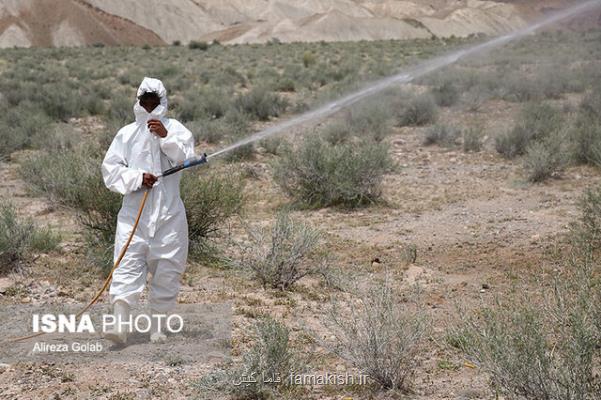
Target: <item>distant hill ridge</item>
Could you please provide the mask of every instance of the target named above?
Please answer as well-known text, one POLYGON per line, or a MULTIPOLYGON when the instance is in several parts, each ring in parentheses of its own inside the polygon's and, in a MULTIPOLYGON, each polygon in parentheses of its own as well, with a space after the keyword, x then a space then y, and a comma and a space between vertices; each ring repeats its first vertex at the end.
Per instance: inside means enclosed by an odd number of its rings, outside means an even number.
MULTIPOLYGON (((100 43, 107 45, 152 45, 217 40, 223 43, 248 43, 265 42, 275 38, 283 42, 304 41, 341 41, 443 37, 456 36, 461 37, 473 34, 497 34, 520 28, 543 11, 566 6, 571 2, 457 0, 453 1, 341 0, 84 0, 0 0, 0 47, 32 47, 84 46, 100 43)), ((598 17, 593 22, 598 23, 598 17)))

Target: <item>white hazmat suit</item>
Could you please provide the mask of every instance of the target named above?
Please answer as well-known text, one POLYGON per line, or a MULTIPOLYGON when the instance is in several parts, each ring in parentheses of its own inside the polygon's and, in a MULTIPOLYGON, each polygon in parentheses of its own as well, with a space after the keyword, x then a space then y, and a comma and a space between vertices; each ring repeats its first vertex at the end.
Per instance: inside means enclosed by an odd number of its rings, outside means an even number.
MULTIPOLYGON (((188 229, 184 206, 179 192, 180 172, 157 180, 149 194, 137 230, 123 259, 114 273, 109 291, 111 304, 121 300, 129 306, 137 304, 140 294, 146 285, 148 271, 153 275, 149 284, 149 302, 153 312, 167 313, 174 308, 180 285, 180 278, 185 269, 188 250, 188 229)), ((194 143, 192 133, 175 119, 166 118, 167 106, 167 94, 163 82, 145 77, 137 92, 138 97, 147 92, 156 92, 160 97, 160 104, 149 114, 137 101, 134 107, 135 121, 119 130, 106 154, 102 164, 102 173, 105 184, 110 190, 124 195, 122 207, 119 213, 115 238, 114 255, 116 260, 132 229, 143 196, 142 183, 144 172, 158 176, 161 172, 194 156, 194 143), (160 120, 168 131, 164 139, 149 131, 147 123, 151 118, 160 120)))

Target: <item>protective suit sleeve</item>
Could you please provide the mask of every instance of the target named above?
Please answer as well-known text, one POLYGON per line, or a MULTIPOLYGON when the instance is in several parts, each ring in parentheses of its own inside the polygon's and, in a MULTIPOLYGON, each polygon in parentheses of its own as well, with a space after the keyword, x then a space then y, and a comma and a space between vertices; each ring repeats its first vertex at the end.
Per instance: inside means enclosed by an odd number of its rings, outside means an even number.
POLYGON ((128 167, 124 154, 124 145, 121 136, 118 134, 113 140, 104 158, 102 165, 102 172, 104 183, 109 190, 125 195, 137 190, 142 186, 143 176, 143 171, 128 167))
POLYGON ((176 165, 181 163, 187 159, 195 156, 194 147, 194 141, 192 133, 178 121, 172 120, 166 137, 160 139, 160 147, 162 152, 166 155, 173 165, 176 165))

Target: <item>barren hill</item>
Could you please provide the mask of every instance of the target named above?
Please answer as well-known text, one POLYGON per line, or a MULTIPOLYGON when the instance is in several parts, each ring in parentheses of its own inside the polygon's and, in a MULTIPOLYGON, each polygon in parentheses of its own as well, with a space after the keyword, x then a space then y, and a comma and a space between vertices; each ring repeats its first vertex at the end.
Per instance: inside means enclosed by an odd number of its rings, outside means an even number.
POLYGON ((186 43, 192 40, 218 40, 224 43, 264 42, 276 38, 283 42, 298 41, 335 41, 416 38, 458 36, 481 33, 492 34, 501 33, 523 26, 527 20, 545 11, 561 6, 561 2, 457 0, 452 1, 346 0, 174 0, 167 1, 159 0, 0 0, 0 47, 23 46, 76 46, 102 43, 107 45, 130 44, 169 44, 175 41, 186 43))

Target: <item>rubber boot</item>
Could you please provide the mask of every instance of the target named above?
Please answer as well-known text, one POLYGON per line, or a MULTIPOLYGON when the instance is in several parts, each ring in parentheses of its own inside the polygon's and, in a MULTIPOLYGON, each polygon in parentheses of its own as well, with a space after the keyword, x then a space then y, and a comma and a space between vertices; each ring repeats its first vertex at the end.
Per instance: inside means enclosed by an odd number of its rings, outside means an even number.
POLYGON ((118 345, 125 345, 127 341, 127 325, 122 328, 118 323, 120 321, 129 321, 130 315, 130 307, 128 303, 121 300, 117 300, 113 306, 113 313, 117 326, 114 326, 105 332, 104 337, 109 340, 118 345))
POLYGON ((163 315, 165 314, 151 309, 151 314, 152 318, 151 320, 150 339, 151 343, 162 343, 166 341, 167 337, 165 334, 165 321, 166 317, 162 317, 159 323, 159 319, 154 317, 156 315, 163 315))

